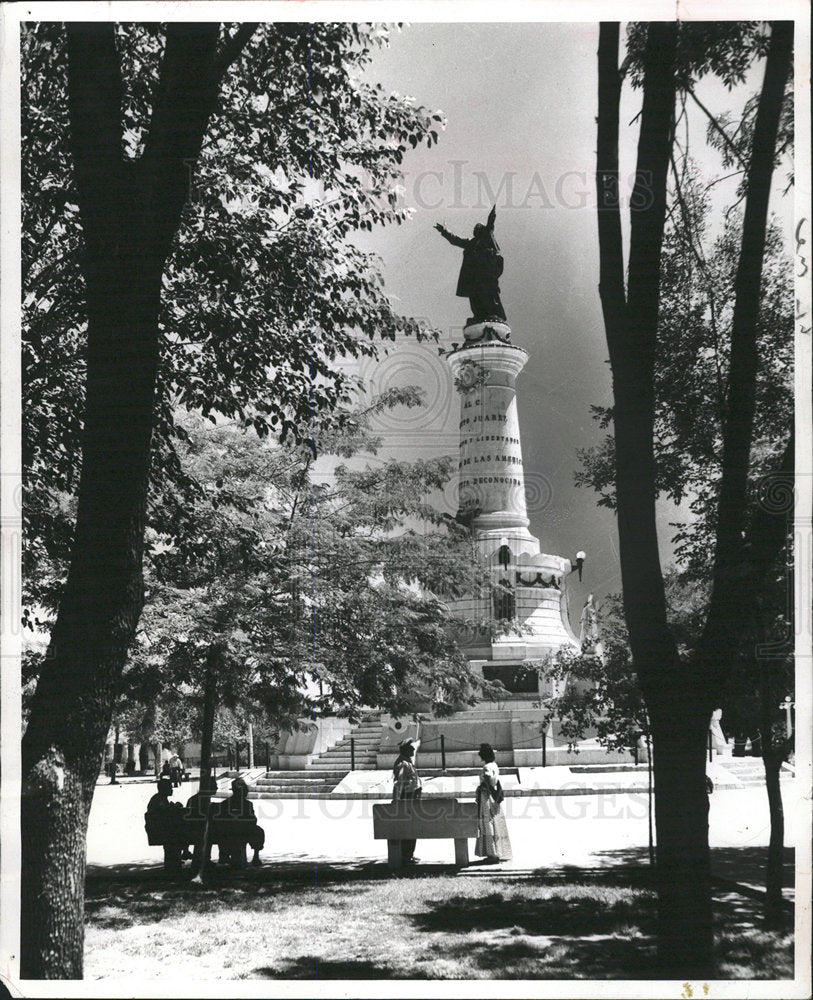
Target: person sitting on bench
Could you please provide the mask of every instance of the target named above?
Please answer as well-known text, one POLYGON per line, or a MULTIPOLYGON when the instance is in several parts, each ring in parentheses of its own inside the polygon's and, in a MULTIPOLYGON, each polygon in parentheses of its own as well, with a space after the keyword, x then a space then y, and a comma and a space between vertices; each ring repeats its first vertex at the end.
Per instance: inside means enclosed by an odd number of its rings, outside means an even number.
MULTIPOLYGON (((253 852, 252 865, 259 867, 261 863, 259 853, 265 843, 265 832, 256 822, 256 815, 252 804, 248 797, 249 788, 244 779, 237 777, 232 782, 232 795, 220 804, 216 814, 220 819, 252 819, 256 823, 247 841, 253 852)), ((227 858, 234 863, 245 864, 244 842, 242 838, 234 838, 221 846, 221 861, 227 858)))
POLYGON ((181 870, 183 853, 186 849, 185 836, 183 828, 183 808, 179 802, 169 802, 173 792, 172 780, 162 776, 158 781, 158 790, 149 800, 146 812, 147 817, 160 820, 165 828, 164 852, 165 870, 176 872, 181 870))
MULTIPOLYGON (((217 782, 214 776, 210 775, 201 779, 199 790, 188 799, 185 812, 186 817, 191 820, 211 818, 216 815, 220 805, 219 803, 212 803, 212 795, 217 792, 217 782)), ((193 844, 192 869, 197 872, 200 867, 202 842, 198 841, 193 844)), ((209 837, 207 845, 205 862, 209 863, 211 856, 212 843, 209 837)))

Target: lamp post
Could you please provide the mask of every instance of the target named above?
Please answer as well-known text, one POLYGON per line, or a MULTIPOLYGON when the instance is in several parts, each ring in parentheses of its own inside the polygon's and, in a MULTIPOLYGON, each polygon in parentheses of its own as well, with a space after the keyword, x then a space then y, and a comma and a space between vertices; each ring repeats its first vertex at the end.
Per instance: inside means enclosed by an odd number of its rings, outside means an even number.
POLYGON ((787 737, 788 739, 793 735, 792 713, 791 711, 795 704, 792 700, 790 695, 788 694, 779 706, 780 709, 784 709, 786 713, 786 719, 787 737))
POLYGON ((586 557, 586 553, 580 550, 576 554, 576 567, 578 571, 579 577, 579 581, 582 582, 582 573, 583 567, 586 557))
POLYGON ((116 723, 115 730, 115 741, 113 747, 113 753, 111 765, 111 771, 110 784, 118 784, 116 768, 119 744, 120 728, 116 723))

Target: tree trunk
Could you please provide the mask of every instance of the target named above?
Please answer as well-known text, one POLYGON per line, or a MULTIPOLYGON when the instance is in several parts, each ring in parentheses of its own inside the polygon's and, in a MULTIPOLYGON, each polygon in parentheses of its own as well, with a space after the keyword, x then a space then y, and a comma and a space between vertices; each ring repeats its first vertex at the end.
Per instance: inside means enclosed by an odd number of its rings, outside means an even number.
POLYGON ((653 759, 651 743, 651 733, 647 730, 646 739, 647 762, 648 772, 648 839, 649 861, 650 865, 655 866, 656 862, 656 850, 653 832, 653 798, 654 786, 653 759))
POLYGON ((784 756, 773 735, 773 720, 775 709, 774 691, 769 670, 769 664, 764 661, 760 665, 760 682, 761 746, 770 816, 770 835, 766 868, 765 924, 770 927, 778 925, 781 921, 782 914, 784 862, 784 816, 780 782, 780 773, 784 756))
POLYGON ((51 638, 47 665, 38 682, 23 743, 21 961, 22 978, 82 978, 85 850, 88 817, 118 685, 143 604, 142 557, 159 341, 158 321, 163 267, 185 203, 189 160, 195 159, 218 91, 213 59, 220 25, 170 25, 145 153, 139 163, 124 163, 121 154, 121 77, 112 23, 68 25, 68 99, 75 178, 85 240, 84 270, 88 318, 86 397, 76 524, 69 573, 51 638))
POLYGON ((654 743, 653 766, 655 787, 656 849, 656 876, 658 891, 658 972, 664 978, 687 979, 710 978, 712 965, 712 916, 708 838, 708 796, 706 788, 706 736, 709 715, 677 699, 671 704, 650 710, 654 743))
POLYGON ((201 740, 200 785, 201 790, 205 788, 208 780, 212 773, 211 761, 214 725, 217 702, 217 690, 218 670, 220 666, 220 653, 213 645, 207 656, 207 666, 205 680, 201 740))
MULTIPOLYGON (((764 579, 766 553, 753 552, 743 542, 749 507, 749 474, 756 402, 756 378, 759 366, 758 347, 758 325, 770 190, 773 176, 777 135, 786 85, 792 59, 793 21, 772 22, 764 80, 757 108, 750 161, 746 177, 747 189, 734 301, 717 521, 712 593, 707 621, 698 648, 698 657, 704 664, 710 682, 722 690, 730 664, 732 641, 739 632, 742 606, 751 606, 764 579)), ((768 559, 776 558, 776 551, 767 553, 768 559)))
POLYGON ((50 641, 48 666, 39 679, 22 748, 24 782, 20 808, 23 834, 22 860, 21 969, 24 978, 80 978, 82 969, 82 925, 86 826, 119 679, 143 604, 141 564, 149 460, 152 387, 157 357, 156 314, 161 278, 140 282, 131 276, 131 293, 122 289, 123 275, 107 274, 107 286, 89 295, 88 385, 77 520, 70 572, 50 641))
POLYGON ((770 817, 770 836, 766 869, 766 896, 765 915, 766 923, 770 926, 776 925, 782 915, 784 860, 784 817, 780 783, 780 774, 782 762, 781 755, 772 747, 770 752, 766 752, 766 738, 763 733, 763 759, 770 817))
POLYGON ((629 281, 625 290, 618 189, 618 137, 620 78, 617 62, 619 31, 617 24, 601 24, 598 57, 599 70, 597 168, 600 294, 613 376, 617 504, 624 607, 632 654, 653 727, 659 904, 658 947, 660 969, 666 977, 711 978, 714 974, 708 844, 708 801, 705 786, 705 744, 710 714, 730 666, 743 595, 733 581, 760 570, 743 552, 748 464, 753 428, 756 326, 768 201, 778 120, 790 60, 792 24, 773 24, 763 89, 756 118, 735 303, 713 591, 706 629, 691 664, 681 664, 667 623, 655 517, 654 409, 654 360, 657 337, 660 261, 666 203, 666 173, 671 152, 675 94, 674 63, 678 29, 673 22, 648 25, 636 183, 631 202, 629 281))
POLYGON ((111 784, 117 784, 117 768, 119 757, 119 745, 120 729, 119 725, 115 725, 115 737, 113 747, 111 777, 111 784))
POLYGON ((599 194, 600 294, 613 375, 617 508, 624 606, 634 664, 644 695, 651 724, 656 820, 658 908, 658 965, 663 977, 710 977, 712 972, 712 939, 708 833, 708 801, 705 782, 705 740, 711 708, 681 661, 668 625, 657 532, 654 445, 654 365, 658 320, 660 261, 666 206, 666 179, 671 149, 676 90, 674 68, 678 27, 667 22, 648 25, 636 183, 631 202, 631 235, 628 291, 624 286, 618 184, 618 129, 620 78, 617 64, 619 33, 617 24, 601 24, 599 43, 597 186, 599 194))

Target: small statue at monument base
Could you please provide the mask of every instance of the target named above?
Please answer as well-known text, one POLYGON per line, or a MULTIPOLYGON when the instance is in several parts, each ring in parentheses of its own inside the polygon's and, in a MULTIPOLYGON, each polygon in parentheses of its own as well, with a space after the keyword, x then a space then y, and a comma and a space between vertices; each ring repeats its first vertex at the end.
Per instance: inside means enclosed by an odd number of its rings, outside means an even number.
POLYGON ((711 717, 709 729, 713 747, 717 754, 723 754, 727 747, 727 740, 721 727, 722 710, 718 708, 714 710, 711 717))

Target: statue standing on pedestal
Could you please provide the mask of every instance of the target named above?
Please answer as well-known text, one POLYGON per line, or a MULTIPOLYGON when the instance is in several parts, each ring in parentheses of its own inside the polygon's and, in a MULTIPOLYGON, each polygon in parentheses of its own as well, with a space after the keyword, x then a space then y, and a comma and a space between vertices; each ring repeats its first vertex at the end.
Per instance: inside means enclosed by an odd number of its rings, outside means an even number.
POLYGON ((499 278, 502 274, 504 264, 500 249, 493 235, 496 212, 495 205, 490 212, 486 225, 480 224, 475 225, 472 238, 466 239, 454 235, 438 222, 435 227, 447 241, 463 249, 463 259, 455 295, 469 298, 472 315, 466 325, 488 321, 506 322, 506 316, 500 299, 499 278))
POLYGON ((590 655, 601 655, 602 649, 599 639, 599 633, 597 617, 597 610, 594 603, 594 597, 591 592, 587 598, 580 617, 580 644, 583 653, 590 655))

